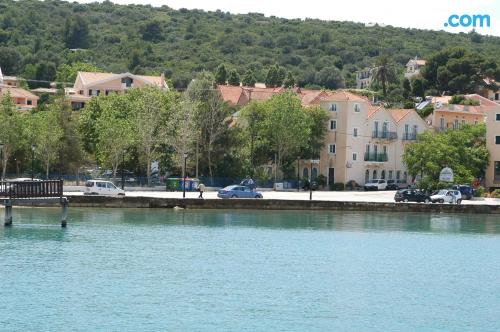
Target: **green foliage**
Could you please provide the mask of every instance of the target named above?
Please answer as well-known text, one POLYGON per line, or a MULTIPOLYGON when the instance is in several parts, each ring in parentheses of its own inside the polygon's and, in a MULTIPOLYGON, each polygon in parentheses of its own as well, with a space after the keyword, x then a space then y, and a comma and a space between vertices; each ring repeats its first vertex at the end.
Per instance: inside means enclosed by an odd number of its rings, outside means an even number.
POLYGON ((472 106, 478 106, 480 105, 479 101, 470 99, 468 99, 463 95, 453 95, 450 100, 449 103, 452 104, 467 105, 472 106))
POLYGON ((384 97, 387 97, 387 85, 392 82, 396 81, 396 75, 393 60, 387 55, 382 55, 377 57, 375 62, 376 68, 373 77, 374 81, 379 83, 382 87, 384 97))
POLYGON ((321 174, 319 174, 316 179, 317 185, 320 187, 324 187, 326 185, 327 181, 327 179, 325 175, 321 174))
POLYGON ((429 115, 433 113, 434 109, 435 108, 431 105, 433 104, 430 104, 426 106, 422 109, 416 111, 420 116, 423 119, 427 118, 429 115))
POLYGON ((416 97, 425 98, 424 91, 424 80, 418 76, 411 81, 411 92, 414 97, 416 97))
POLYGON ((257 81, 253 72, 250 68, 245 74, 242 81, 243 86, 254 86, 256 82, 257 81))
POLYGON ((78 15, 74 15, 67 18, 66 19, 64 27, 64 40, 66 47, 74 49, 79 48, 87 48, 89 45, 89 26, 88 22, 85 17, 78 15))
POLYGON ((408 99, 410 96, 412 92, 411 89, 410 81, 406 78, 403 81, 403 97, 404 99, 408 99))
POLYGON ((474 193, 474 197, 484 197, 485 192, 485 188, 483 186, 479 186, 479 187, 475 189, 474 193))
POLYGON ((489 153, 486 147, 486 142, 485 138, 486 130, 485 125, 466 125, 457 130, 449 130, 439 133, 435 133, 428 131, 418 136, 416 143, 406 145, 403 155, 403 161, 407 165, 409 174, 414 177, 422 172, 427 177, 426 184, 427 188, 435 188, 439 181, 439 175, 442 168, 449 167, 453 169, 455 182, 460 183, 469 183, 475 178, 479 178, 483 177, 485 168, 488 164, 489 157, 489 153))
POLYGON ((238 73, 235 69, 231 69, 228 76, 228 84, 234 86, 239 86, 240 84, 240 77, 238 73))
POLYGON ((227 70, 224 64, 220 64, 217 68, 215 75, 215 80, 217 84, 221 85, 225 85, 227 80, 227 70))
POLYGON ((283 86, 286 88, 293 88, 295 85, 295 79, 292 73, 290 72, 288 72, 287 76, 283 83, 283 86))
POLYGON ((156 42, 163 40, 163 31, 161 22, 160 22, 156 20, 152 20, 152 21, 145 22, 142 26, 141 24, 139 31, 141 35, 143 40, 147 41, 156 42))
MULTIPOLYGON (((429 58, 424 68, 423 75, 427 81, 429 87, 452 94, 459 93, 473 93, 482 81, 483 77, 487 77, 500 78, 500 68, 498 68, 496 61, 488 59, 482 54, 464 48, 456 47, 454 48, 448 48, 443 50, 429 58)), ((476 47, 471 47, 468 49, 476 49, 476 47)))
MULTIPOLYGON (((330 190, 335 191, 343 191, 347 188, 346 187, 343 182, 338 182, 330 185, 330 190)), ((351 188, 348 189, 352 190, 351 188)))
POLYGON ((56 81, 61 82, 73 83, 75 81, 78 71, 91 72, 102 72, 99 68, 91 64, 82 62, 77 62, 70 64, 63 64, 58 67, 56 75, 56 81))
POLYGON ((500 198, 500 189, 495 189, 490 195, 491 198, 500 198))
POLYGON ((265 83, 267 87, 278 87, 282 86, 284 79, 285 79, 286 71, 277 64, 275 65, 270 67, 268 71, 266 76, 265 83))
POLYGON ((405 101, 403 105, 403 109, 413 109, 415 106, 413 102, 411 101, 405 101))
POLYGON ((8 160, 15 152, 19 147, 21 143, 20 134, 22 126, 22 122, 21 115, 15 111, 15 105, 9 93, 4 93, 0 100, 0 141, 3 145, 3 165, 1 165, 2 172, 2 177, 4 179, 8 160))
POLYGON ((341 73, 339 69, 335 67, 327 67, 322 69, 318 72, 316 76, 315 83, 320 85, 329 89, 336 89, 345 87, 344 80, 341 73))

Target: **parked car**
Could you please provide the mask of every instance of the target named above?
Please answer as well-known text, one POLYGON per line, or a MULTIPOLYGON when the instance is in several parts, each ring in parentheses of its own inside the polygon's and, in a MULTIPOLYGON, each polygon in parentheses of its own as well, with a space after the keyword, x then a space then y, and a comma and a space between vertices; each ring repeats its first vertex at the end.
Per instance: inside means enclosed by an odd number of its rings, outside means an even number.
POLYGON ((365 183, 364 188, 366 190, 386 190, 387 186, 387 181, 382 179, 375 179, 365 183))
POLYGON ((425 193, 424 192, 412 189, 403 189, 397 191, 394 198, 396 202, 420 202, 427 203, 431 202, 431 200, 430 196, 425 193))
POLYGON ((217 196, 220 198, 263 198, 262 193, 255 191, 254 191, 249 187, 238 185, 231 185, 219 190, 217 196))
POLYGON ((452 189, 457 190, 459 190, 462 196, 462 199, 467 200, 473 199, 471 198, 474 197, 474 189, 469 185, 456 185, 452 187, 452 189))
POLYGON ((461 204, 462 198, 460 191, 451 189, 441 189, 430 197, 432 202, 435 203, 452 203, 461 204))
POLYGON ((389 190, 398 190, 400 189, 399 185, 396 180, 387 180, 387 184, 386 189, 389 190))
POLYGON ((116 195, 123 196, 125 195, 125 191, 121 189, 116 187, 113 183, 109 181, 97 180, 88 180, 85 185, 86 189, 84 194, 89 195, 107 195, 111 196, 116 195))

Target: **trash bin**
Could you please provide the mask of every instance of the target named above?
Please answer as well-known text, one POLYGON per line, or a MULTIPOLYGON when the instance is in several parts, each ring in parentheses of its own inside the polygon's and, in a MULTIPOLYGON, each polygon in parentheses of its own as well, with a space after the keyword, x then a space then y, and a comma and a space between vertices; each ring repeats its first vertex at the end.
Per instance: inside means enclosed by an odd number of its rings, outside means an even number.
POLYGON ((168 178, 166 182, 166 190, 169 191, 174 191, 178 190, 179 186, 178 181, 180 180, 177 178, 168 178))

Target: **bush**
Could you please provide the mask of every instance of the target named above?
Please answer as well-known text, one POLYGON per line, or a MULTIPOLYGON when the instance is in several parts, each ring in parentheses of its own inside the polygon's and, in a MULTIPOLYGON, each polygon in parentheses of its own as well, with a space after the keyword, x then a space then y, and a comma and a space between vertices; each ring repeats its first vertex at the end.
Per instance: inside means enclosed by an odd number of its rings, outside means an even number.
POLYGON ((358 185, 355 180, 352 180, 348 181, 345 185, 345 189, 348 190, 355 190, 358 185))
POLYGON ((335 183, 330 186, 330 189, 333 191, 344 191, 345 188, 344 183, 340 182, 336 183, 335 183))
POLYGON ((476 189, 475 189, 474 193, 474 197, 483 197, 485 192, 485 188, 481 186, 480 186, 476 189))
POLYGON ((323 187, 325 186, 327 182, 327 177, 322 174, 321 174, 317 176, 316 181, 318 186, 323 187))
POLYGON ((500 198, 500 189, 496 189, 491 193, 491 197, 494 198, 500 198))

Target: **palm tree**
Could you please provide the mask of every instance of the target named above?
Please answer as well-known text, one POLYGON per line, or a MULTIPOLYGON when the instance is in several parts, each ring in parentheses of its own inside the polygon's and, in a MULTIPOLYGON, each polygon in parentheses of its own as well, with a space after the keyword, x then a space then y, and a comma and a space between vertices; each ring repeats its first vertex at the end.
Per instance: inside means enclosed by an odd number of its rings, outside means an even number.
POLYGON ((387 84, 395 79, 395 74, 393 64, 391 60, 388 55, 382 55, 377 58, 376 62, 376 66, 374 69, 373 79, 382 85, 383 93, 385 99, 387 95, 387 84))

